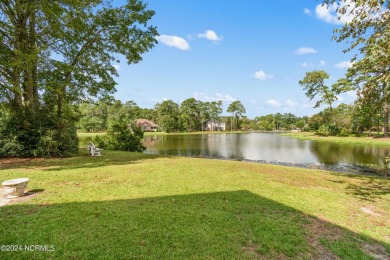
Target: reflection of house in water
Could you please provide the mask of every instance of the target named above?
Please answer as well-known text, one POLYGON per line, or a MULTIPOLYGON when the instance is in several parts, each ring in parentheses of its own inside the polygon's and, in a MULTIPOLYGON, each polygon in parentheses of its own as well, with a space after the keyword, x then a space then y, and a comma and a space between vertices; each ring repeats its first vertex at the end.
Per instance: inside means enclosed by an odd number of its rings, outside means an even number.
POLYGON ((221 122, 213 120, 209 120, 203 123, 203 129, 207 131, 225 131, 226 129, 226 123, 221 122))
POLYGON ((141 128, 144 132, 157 132, 159 127, 158 125, 157 125, 153 122, 149 120, 145 119, 137 119, 136 121, 136 125, 141 128))
MULTIPOLYGON (((149 136, 144 136, 143 143, 146 147, 151 148, 155 147, 157 143, 159 140, 159 136, 158 136, 156 135, 147 135, 149 136)), ((160 136, 161 138, 162 137, 164 136, 160 136)))

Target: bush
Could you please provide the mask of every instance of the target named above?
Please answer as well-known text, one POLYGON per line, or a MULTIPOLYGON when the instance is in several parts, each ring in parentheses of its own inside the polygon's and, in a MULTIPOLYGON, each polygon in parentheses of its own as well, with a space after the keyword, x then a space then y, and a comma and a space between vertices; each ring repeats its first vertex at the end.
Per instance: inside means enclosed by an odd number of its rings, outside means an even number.
POLYGON ((327 125, 321 125, 317 131, 316 132, 317 135, 324 136, 328 136, 330 135, 329 126, 327 125))
POLYGON ((18 114, 10 117, 0 125, 0 157, 35 157, 68 156, 78 151, 78 141, 76 129, 72 121, 63 119, 59 123, 48 116, 43 118, 32 119, 22 114, 18 114))
POLYGON ((108 130, 106 135, 102 136, 96 136, 94 140, 100 148, 111 150, 128 151, 142 152, 147 148, 142 144, 143 138, 143 132, 141 128, 137 127, 133 124, 129 126, 125 123, 115 123, 110 126, 108 130))
POLYGON ((337 126, 333 125, 324 124, 319 127, 319 128, 316 132, 317 135, 326 136, 335 136, 339 134, 340 133, 340 129, 337 126))
POLYGON ((342 128, 338 135, 338 136, 342 137, 346 137, 352 134, 352 131, 348 130, 350 129, 342 128))
POLYGON ((18 142, 16 136, 5 136, 7 137, 2 136, 0 140, 0 157, 17 157, 21 154, 24 149, 23 145, 18 142))

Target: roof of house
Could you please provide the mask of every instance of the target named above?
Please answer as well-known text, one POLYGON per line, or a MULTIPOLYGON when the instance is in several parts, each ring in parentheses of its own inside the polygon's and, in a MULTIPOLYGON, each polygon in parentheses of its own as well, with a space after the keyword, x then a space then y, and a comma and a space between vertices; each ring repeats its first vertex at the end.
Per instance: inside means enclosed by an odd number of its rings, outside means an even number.
POLYGON ((146 119, 136 119, 136 125, 142 125, 147 124, 151 126, 152 127, 158 127, 158 125, 151 121, 146 119))

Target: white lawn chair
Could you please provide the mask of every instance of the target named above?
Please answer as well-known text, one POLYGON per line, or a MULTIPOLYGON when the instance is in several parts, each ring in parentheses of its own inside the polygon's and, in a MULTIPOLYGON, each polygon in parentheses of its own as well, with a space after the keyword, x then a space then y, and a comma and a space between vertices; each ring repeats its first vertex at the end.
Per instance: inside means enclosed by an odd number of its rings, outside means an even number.
POLYGON ((91 156, 102 156, 101 154, 101 150, 102 151, 104 150, 100 148, 96 148, 96 147, 91 141, 87 147, 88 150, 91 154, 91 156))

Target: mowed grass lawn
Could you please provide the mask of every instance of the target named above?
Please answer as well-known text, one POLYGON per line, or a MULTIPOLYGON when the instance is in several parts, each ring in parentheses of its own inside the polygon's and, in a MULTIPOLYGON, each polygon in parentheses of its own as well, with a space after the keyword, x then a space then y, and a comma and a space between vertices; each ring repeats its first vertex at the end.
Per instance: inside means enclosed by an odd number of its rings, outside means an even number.
POLYGON ((345 259, 388 259, 390 254, 390 180, 385 178, 338 174, 325 171, 234 161, 159 156, 123 152, 104 151, 102 157, 89 157, 87 153, 68 159, 0 160, 0 181, 22 177, 30 178, 28 189, 35 193, 30 200, 0 207, 0 245, 53 245, 55 250, 51 252, 25 251, 12 252, 0 251, 0 259, 129 259, 134 258, 151 259, 316 259, 329 257, 345 259))
POLYGON ((348 143, 357 144, 363 144, 379 146, 390 146, 390 139, 388 136, 387 138, 379 137, 374 134, 373 135, 375 136, 368 136, 354 137, 350 136, 346 137, 336 136, 319 136, 312 132, 295 132, 291 133, 285 133, 280 135, 290 136, 294 138, 306 140, 312 140, 324 142, 348 143))

